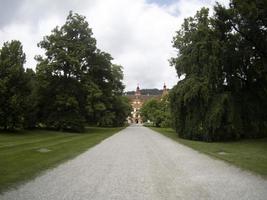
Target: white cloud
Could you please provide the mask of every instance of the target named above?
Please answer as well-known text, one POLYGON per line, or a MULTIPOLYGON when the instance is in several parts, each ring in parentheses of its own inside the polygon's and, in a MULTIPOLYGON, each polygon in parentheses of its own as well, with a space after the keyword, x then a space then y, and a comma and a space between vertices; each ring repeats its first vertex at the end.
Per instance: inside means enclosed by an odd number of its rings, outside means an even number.
MULTIPOLYGON (((23 44, 27 57, 26 67, 35 68, 34 56, 43 52, 35 45, 57 25, 61 26, 64 22, 69 10, 72 10, 86 16, 90 26, 93 30, 99 48, 110 53, 113 57, 115 63, 123 65, 124 69, 126 89, 131 90, 135 89, 137 83, 140 83, 141 88, 161 88, 164 81, 170 88, 178 81, 174 67, 169 66, 168 59, 175 55, 175 51, 172 47, 171 41, 175 33, 179 28, 185 17, 194 15, 197 10, 204 6, 211 8, 215 1, 207 0, 180 0, 170 5, 161 6, 155 3, 150 4, 143 0, 93 0, 87 1, 83 0, 73 1, 69 0, 65 1, 49 1, 41 0, 37 1, 25 0, 24 4, 17 8, 14 19, 10 19, 8 24, 0 28, 0 44, 7 40, 16 39, 20 40, 23 44)), ((227 1, 225 0, 220 0, 224 5, 227 1)))

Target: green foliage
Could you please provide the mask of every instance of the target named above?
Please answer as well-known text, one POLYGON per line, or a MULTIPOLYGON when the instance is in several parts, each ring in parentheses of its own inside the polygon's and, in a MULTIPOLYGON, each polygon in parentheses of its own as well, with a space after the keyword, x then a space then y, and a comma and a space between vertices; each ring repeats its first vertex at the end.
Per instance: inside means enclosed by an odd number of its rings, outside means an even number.
POLYGON ((26 105, 23 112, 24 112, 24 120, 23 127, 29 129, 35 128, 38 121, 38 115, 37 117, 38 112, 37 101, 37 94, 36 87, 37 83, 36 76, 35 72, 31 69, 26 69, 26 73, 25 74, 27 82, 27 88, 29 88, 29 93, 24 102, 26 105))
POLYGON ((169 106, 169 102, 168 95, 166 95, 160 100, 155 99, 151 99, 145 102, 140 111, 140 113, 143 119, 143 121, 150 121, 157 127, 169 127, 171 126, 171 122, 169 106))
POLYGON ((113 121, 112 126, 123 126, 125 123, 127 116, 129 116, 131 113, 131 109, 132 109, 128 98, 124 96, 116 96, 118 97, 114 97, 113 106, 112 110, 115 116, 115 119, 113 121))
POLYGON ((93 37, 92 31, 89 27, 84 17, 70 12, 66 22, 61 28, 57 27, 52 31, 51 35, 45 37, 38 45, 45 50, 45 57, 37 56, 36 59, 38 61, 37 70, 38 115, 41 123, 50 128, 54 128, 60 130, 82 131, 85 123, 94 124, 101 126, 117 126, 122 125, 128 114, 129 103, 122 99, 122 95, 124 87, 122 83, 123 75, 122 67, 111 63, 112 57, 107 53, 103 52, 96 47, 96 41, 93 37))
POLYGON ((88 24, 82 16, 70 12, 65 24, 61 28, 57 27, 52 31, 51 35, 44 37, 44 40, 37 45, 45 50, 45 57, 38 56, 37 59, 38 63, 37 68, 38 90, 38 101, 40 121, 48 127, 63 130, 82 131, 88 109, 90 109, 90 104, 88 105, 88 98, 91 94, 92 90, 88 89, 88 85, 93 85, 90 75, 89 69, 97 56, 96 40, 92 36, 92 30, 88 28, 88 24))
POLYGON ((267 104, 265 100, 267 96, 267 67, 266 62, 267 56, 266 49, 262 45, 267 46, 267 37, 266 8, 264 1, 257 1, 257 2, 233 0, 230 4, 230 8, 227 9, 218 4, 215 7, 215 14, 212 18, 208 16, 208 9, 203 9, 197 12, 196 16, 185 19, 184 23, 173 40, 173 46, 179 50, 179 55, 175 58, 171 58, 171 64, 175 66, 179 77, 185 77, 173 89, 170 94, 171 110, 176 131, 181 137, 199 140, 211 141, 215 140, 236 139, 243 137, 259 137, 267 134, 267 104))
POLYGON ((65 23, 62 27, 57 27, 37 45, 45 50, 45 56, 36 56, 37 63, 36 73, 31 69, 24 70, 23 65, 25 61, 25 55, 22 50, 22 46, 19 41, 5 42, 0 52, 0 128, 8 129, 23 128, 34 128, 37 126, 45 127, 51 129, 82 132, 85 124, 96 124, 100 126, 122 126, 130 112, 130 104, 128 100, 122 96, 124 88, 122 81, 123 77, 123 68, 119 65, 115 65, 111 63, 112 57, 107 53, 103 52, 96 47, 96 40, 92 37, 93 33, 84 17, 70 12, 65 23))
POLYGON ((23 67, 25 60, 25 55, 23 51, 21 43, 18 41, 12 41, 10 42, 5 42, 0 52, 0 127, 13 130, 13 129, 22 127, 25 120, 25 114, 24 110, 28 108, 27 105, 28 98, 27 98, 30 93, 29 79, 28 78, 23 67))
POLYGON ((108 127, 115 127, 124 126, 127 116, 129 116, 131 112, 131 106, 129 101, 128 98, 127 98, 123 96, 115 96, 111 98, 110 99, 110 108, 103 111, 97 123, 99 126, 108 127))

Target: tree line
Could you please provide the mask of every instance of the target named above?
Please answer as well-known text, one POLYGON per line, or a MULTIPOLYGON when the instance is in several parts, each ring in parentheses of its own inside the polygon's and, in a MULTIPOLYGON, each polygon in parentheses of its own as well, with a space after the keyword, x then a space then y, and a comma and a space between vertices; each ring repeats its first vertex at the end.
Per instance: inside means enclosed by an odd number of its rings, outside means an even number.
POLYGON ((82 132, 86 124, 92 124, 100 126, 122 126, 126 118, 130 113, 131 107, 127 98, 123 95, 124 86, 122 82, 123 76, 123 71, 122 66, 112 64, 112 59, 111 55, 97 48, 96 41, 85 17, 75 13, 70 12, 64 25, 53 29, 50 35, 44 37, 38 45, 46 53, 42 56, 39 55, 35 58, 37 62, 36 71, 24 68, 26 57, 20 42, 15 40, 9 42, 5 42, 0 50, 0 128, 8 130, 12 130, 20 128, 29 128, 42 127, 52 129, 82 132))
POLYGON ((195 16, 185 19, 181 28, 176 34, 173 40, 173 47, 178 50, 177 57, 171 59, 171 63, 176 69, 178 77, 185 77, 170 91, 170 104, 174 127, 179 136, 184 138, 208 141, 226 140, 253 137, 261 137, 267 135, 267 23, 267 2, 264 0, 253 1, 249 0, 231 0, 228 8, 217 3, 214 8, 214 15, 210 17, 208 9, 204 8, 197 12, 195 16))

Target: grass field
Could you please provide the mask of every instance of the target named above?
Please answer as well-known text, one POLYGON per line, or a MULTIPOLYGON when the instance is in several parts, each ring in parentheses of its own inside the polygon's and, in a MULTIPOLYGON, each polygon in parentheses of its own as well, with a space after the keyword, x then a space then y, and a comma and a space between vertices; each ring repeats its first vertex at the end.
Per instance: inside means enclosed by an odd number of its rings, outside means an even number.
POLYGON ((40 130, 19 132, 15 133, 0 133, 0 193, 11 187, 30 179, 34 177, 46 169, 54 167, 60 163, 76 156, 81 153, 122 129, 123 128, 88 128, 85 133, 78 134, 76 133, 68 133, 40 130))
POLYGON ((180 143, 190 147, 198 151, 228 162, 233 164, 239 167, 256 173, 261 175, 265 178, 267 178, 267 138, 261 139, 249 139, 233 142, 217 142, 211 143, 196 141, 188 140, 179 138, 173 129, 167 128, 150 128, 166 136, 171 138, 180 143))

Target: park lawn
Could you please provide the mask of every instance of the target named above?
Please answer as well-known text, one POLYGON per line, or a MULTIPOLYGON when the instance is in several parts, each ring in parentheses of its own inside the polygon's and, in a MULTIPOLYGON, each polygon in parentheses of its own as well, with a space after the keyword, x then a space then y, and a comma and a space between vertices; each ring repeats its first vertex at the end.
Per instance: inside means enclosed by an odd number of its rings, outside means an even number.
POLYGON ((87 128, 85 133, 69 133, 50 131, 45 130, 23 131, 12 133, 0 133, 0 193, 25 181, 33 178, 41 172, 49 168, 54 167, 63 162, 76 156, 110 136, 123 129, 124 128, 102 128, 95 127, 91 128, 87 128))
POLYGON ((219 159, 221 159, 237 166, 243 169, 249 170, 255 173, 260 175, 266 179, 267 177, 267 138, 259 139, 247 139, 238 141, 230 142, 211 142, 213 143, 188 140, 179 138, 173 129, 167 128, 158 128, 150 127, 154 130, 178 142, 194 149, 202 153, 204 153, 219 159))

